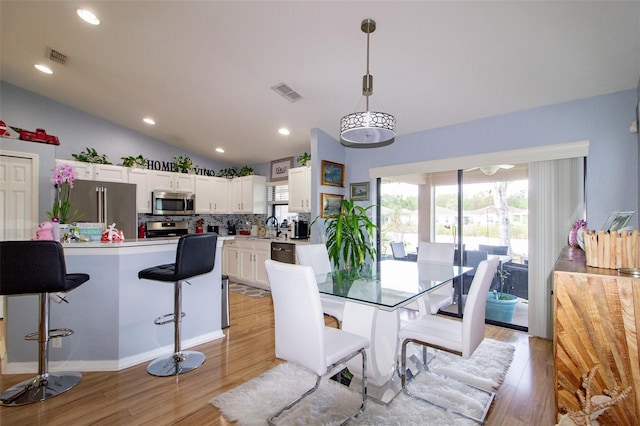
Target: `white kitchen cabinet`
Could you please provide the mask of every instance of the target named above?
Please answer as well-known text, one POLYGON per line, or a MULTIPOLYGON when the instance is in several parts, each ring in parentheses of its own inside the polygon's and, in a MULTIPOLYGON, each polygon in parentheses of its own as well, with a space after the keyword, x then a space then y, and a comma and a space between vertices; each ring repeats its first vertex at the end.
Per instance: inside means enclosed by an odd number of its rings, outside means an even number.
POLYGON ((94 180, 94 171, 93 164, 91 163, 75 161, 70 160, 56 159, 56 166, 59 166, 63 164, 68 164, 73 166, 76 172, 76 179, 85 180, 94 180))
POLYGON ((152 213, 151 204, 150 174, 147 169, 135 168, 129 168, 128 182, 136 185, 136 201, 137 213, 152 213))
POLYGON ((212 192, 212 208, 211 213, 216 213, 220 214, 229 212, 229 194, 230 180, 226 178, 217 177, 213 177, 212 192))
POLYGON ((226 240, 223 249, 223 273, 227 275, 233 280, 265 289, 269 289, 268 279, 265 265, 265 261, 270 258, 270 252, 271 242, 268 240, 258 240, 254 239, 240 240, 226 240))
POLYGON ((237 280, 240 275, 240 270, 239 268, 240 262, 238 250, 236 242, 232 240, 228 240, 224 242, 223 249, 222 258, 223 264, 222 273, 232 278, 237 280))
POLYGON ((229 180, 225 178, 202 176, 195 176, 195 183, 196 205, 196 213, 202 214, 207 213, 218 213, 216 214, 229 213, 228 208, 229 180))
POLYGON ((306 213, 311 213, 311 168, 309 167, 290 168, 288 172, 289 198, 289 212, 306 213))
POLYGON ((212 178, 205 176, 195 176, 195 194, 196 198, 195 205, 195 212, 198 214, 204 214, 212 212, 212 178))
POLYGON ((194 181, 195 183, 194 175, 182 173, 159 171, 150 171, 150 180, 151 190, 160 190, 182 192, 194 192, 194 181))
POLYGON ((105 182, 116 182, 127 183, 129 176, 127 167, 111 165, 97 164, 93 164, 93 180, 105 182))
POLYGON ((267 289, 270 289, 265 263, 266 260, 270 259, 271 255, 270 248, 270 242, 266 250, 256 250, 254 254, 255 266, 255 278, 254 280, 255 284, 262 286, 267 289))
POLYGON ((266 214, 266 178, 262 176, 251 175, 232 179, 229 198, 231 203, 230 210, 233 213, 241 213, 266 214))
POLYGON ((122 166, 102 164, 90 163, 70 160, 56 159, 56 166, 63 164, 68 164, 73 166, 76 171, 76 178, 82 180, 88 180, 108 182, 115 182, 128 183, 128 168, 122 166))

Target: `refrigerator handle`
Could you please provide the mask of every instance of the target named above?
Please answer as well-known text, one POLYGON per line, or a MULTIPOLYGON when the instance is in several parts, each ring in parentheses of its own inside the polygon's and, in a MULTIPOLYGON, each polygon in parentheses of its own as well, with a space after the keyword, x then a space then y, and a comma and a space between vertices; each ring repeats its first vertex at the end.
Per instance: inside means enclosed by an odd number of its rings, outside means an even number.
POLYGON ((107 210, 108 206, 107 189, 106 187, 103 187, 103 213, 104 217, 105 229, 108 228, 109 223, 107 225, 108 217, 107 210))
POLYGON ((98 215, 97 219, 99 223, 103 223, 102 216, 102 194, 101 187, 96 187, 97 198, 96 203, 97 201, 97 213, 98 215))

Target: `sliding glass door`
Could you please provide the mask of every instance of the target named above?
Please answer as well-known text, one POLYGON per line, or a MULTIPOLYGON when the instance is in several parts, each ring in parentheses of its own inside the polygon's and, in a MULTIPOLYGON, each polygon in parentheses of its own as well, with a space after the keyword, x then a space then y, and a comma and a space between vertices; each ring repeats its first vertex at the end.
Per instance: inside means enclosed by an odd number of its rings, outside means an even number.
POLYGON ((381 180, 381 208, 380 221, 382 258, 402 257, 408 259, 415 253, 419 241, 426 241, 456 244, 455 262, 474 268, 464 279, 454 285, 454 304, 441 309, 441 313, 458 316, 462 316, 467 293, 478 264, 489 257, 499 257, 500 265, 488 296, 487 322, 526 330, 528 326, 528 185, 526 165, 505 165, 495 169, 474 169, 426 174, 417 176, 381 180), (400 252, 393 246, 404 249, 400 252))

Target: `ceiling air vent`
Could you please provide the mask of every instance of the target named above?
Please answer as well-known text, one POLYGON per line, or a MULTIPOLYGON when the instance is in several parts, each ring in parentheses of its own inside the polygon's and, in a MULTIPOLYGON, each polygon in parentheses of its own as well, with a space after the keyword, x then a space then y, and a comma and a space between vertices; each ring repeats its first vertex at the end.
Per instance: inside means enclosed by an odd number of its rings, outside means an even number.
POLYGON ((303 99, 301 95, 285 83, 281 83, 271 87, 272 91, 273 90, 291 102, 296 102, 303 99))
POLYGON ((47 56, 51 61, 64 65, 66 65, 68 61, 68 56, 67 56, 60 52, 50 48, 47 48, 47 56))

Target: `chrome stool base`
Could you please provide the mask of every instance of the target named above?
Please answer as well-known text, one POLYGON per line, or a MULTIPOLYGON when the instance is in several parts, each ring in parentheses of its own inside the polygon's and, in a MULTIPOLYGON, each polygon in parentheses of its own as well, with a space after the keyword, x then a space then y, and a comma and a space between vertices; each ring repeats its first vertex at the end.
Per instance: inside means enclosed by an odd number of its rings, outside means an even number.
POLYGON ((57 372, 35 377, 17 384, 4 391, 0 396, 0 405, 5 406, 20 406, 43 401, 58 395, 69 390, 78 384, 81 380, 82 375, 77 372, 57 372))
POLYGON ((174 354, 170 356, 159 358, 151 362, 147 368, 147 372, 152 375, 161 377, 174 376, 186 373, 196 369, 204 363, 205 355, 199 352, 193 351, 182 351, 182 352, 174 354))

